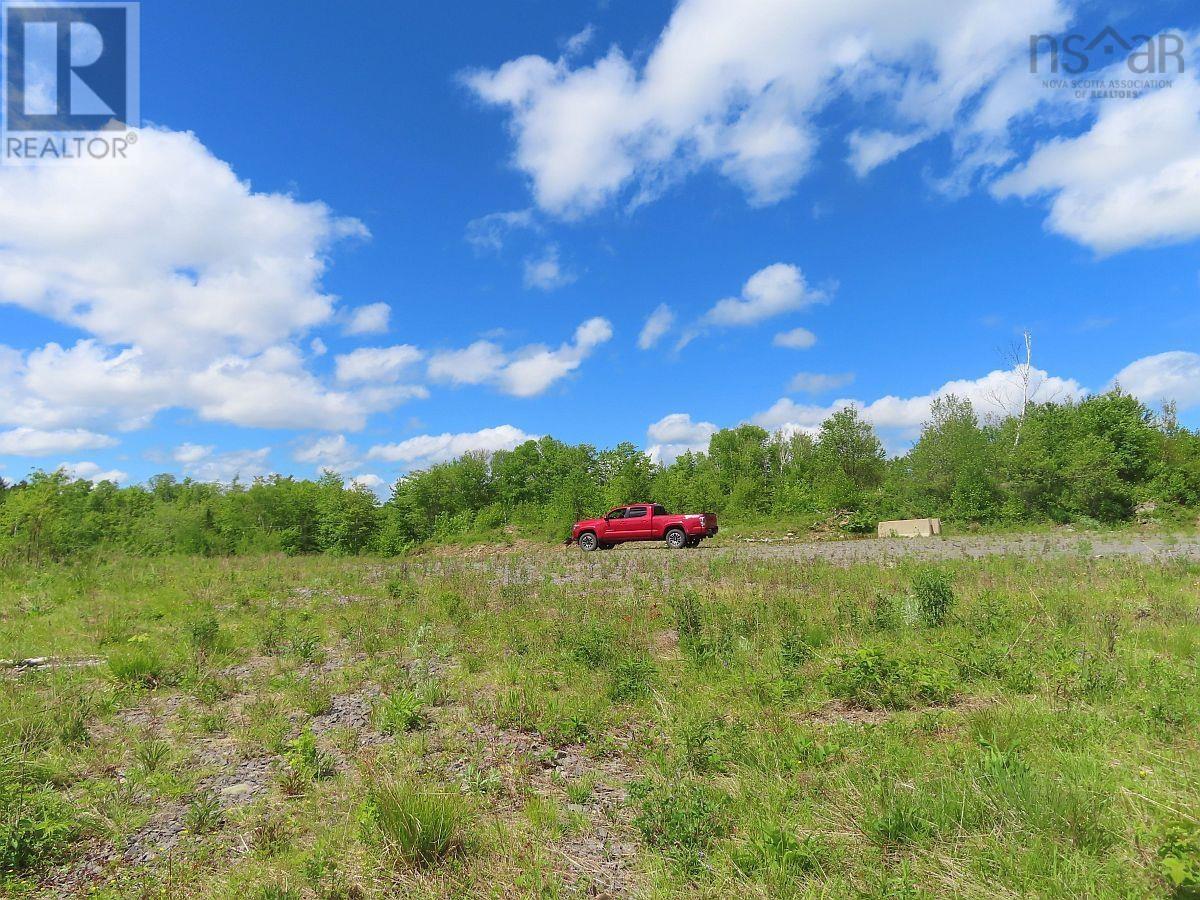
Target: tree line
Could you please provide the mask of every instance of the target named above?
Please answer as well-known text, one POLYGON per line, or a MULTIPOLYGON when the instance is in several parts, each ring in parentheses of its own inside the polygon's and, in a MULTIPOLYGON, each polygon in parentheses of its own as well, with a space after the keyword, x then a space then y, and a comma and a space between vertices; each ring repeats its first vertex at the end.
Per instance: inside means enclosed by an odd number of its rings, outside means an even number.
POLYGON ((907 453, 890 459, 874 429, 851 407, 833 413, 816 432, 773 433, 749 424, 715 433, 706 453, 688 452, 662 467, 629 442, 604 450, 545 437, 493 455, 472 454, 401 477, 386 501, 330 472, 315 481, 277 475, 221 486, 162 474, 139 486, 71 480, 64 472, 37 472, 17 484, 0 483, 0 557, 62 558, 94 548, 117 548, 145 554, 332 553, 395 553, 424 541, 485 538, 507 528, 545 539, 563 538, 574 521, 624 503, 653 500, 675 511, 716 511, 726 524, 766 522, 800 528, 825 519, 848 531, 868 531, 881 519, 934 516, 956 523, 1015 525, 1038 523, 1115 523, 1131 519, 1140 504, 1153 504, 1164 515, 1200 506, 1200 432, 1180 426, 1169 403, 1158 415, 1129 394, 1115 390, 1076 402, 1030 404, 1021 416, 982 420, 969 401, 953 397, 937 399, 918 439, 907 453))

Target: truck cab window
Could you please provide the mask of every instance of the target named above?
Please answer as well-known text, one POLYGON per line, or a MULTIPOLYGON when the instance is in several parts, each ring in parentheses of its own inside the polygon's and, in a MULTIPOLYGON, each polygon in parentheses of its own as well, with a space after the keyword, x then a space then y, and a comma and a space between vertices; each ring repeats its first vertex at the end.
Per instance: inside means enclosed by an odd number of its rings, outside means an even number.
POLYGON ((647 507, 631 507, 626 511, 625 518, 636 518, 645 517, 647 514, 647 507))
POLYGON ((664 516, 668 515, 667 509, 661 505, 655 505, 653 508, 653 515, 658 516, 664 516))

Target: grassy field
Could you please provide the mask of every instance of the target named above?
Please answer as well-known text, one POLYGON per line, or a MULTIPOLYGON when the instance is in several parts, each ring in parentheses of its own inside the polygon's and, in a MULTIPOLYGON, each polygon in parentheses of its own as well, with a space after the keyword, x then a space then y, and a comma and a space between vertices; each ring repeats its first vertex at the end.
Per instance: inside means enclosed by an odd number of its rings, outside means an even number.
POLYGON ((1045 560, 1019 557, 843 565, 715 551, 470 551, 404 558, 104 559, 80 565, 0 568, 0 658, 54 657, 0 675, 0 893, 21 896, 300 898, 305 897, 1170 897, 1200 882, 1200 679, 1200 563, 1092 558, 1085 551, 1045 560))

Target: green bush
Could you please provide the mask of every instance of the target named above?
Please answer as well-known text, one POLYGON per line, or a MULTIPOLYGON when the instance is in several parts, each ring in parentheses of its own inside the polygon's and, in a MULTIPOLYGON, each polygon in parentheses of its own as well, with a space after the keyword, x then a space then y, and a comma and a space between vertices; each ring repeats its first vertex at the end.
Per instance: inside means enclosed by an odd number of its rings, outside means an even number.
POLYGON ((919 571, 914 577, 912 583, 912 591, 917 603, 917 610, 921 620, 929 627, 939 627, 945 622, 955 602, 952 580, 948 574, 933 568, 926 568, 919 571))
POLYGON ((907 659, 892 655, 879 646, 867 646, 834 657, 824 674, 824 681, 831 694, 865 708, 907 709, 922 703, 944 703, 952 698, 955 687, 955 677, 946 670, 929 664, 920 658, 907 659))
POLYGON ((630 788, 630 797, 636 804, 633 822, 649 845, 662 851, 686 869, 697 869, 714 840, 728 831, 728 797, 703 782, 680 778, 657 783, 646 780, 634 782, 630 788))

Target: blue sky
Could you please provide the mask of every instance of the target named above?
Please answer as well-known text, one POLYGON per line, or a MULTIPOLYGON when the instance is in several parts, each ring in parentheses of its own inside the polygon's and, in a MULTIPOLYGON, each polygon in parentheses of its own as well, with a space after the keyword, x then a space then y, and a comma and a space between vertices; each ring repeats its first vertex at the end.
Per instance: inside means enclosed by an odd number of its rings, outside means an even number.
MULTIPOLYGON (((896 451, 908 445, 938 391, 970 395, 983 415, 1011 408, 1020 374, 1008 355, 1024 328, 1032 332, 1038 399, 1065 399, 1104 389, 1115 379, 1153 405, 1175 398, 1185 424, 1200 425, 1200 16, 1183 1, 1122 7, 1034 0, 1017 8, 992 0, 858 0, 824 11, 806 3, 556 3, 414 5, 143 2, 140 142, 126 163, 0 170, 0 477, 66 464, 82 476, 139 481, 161 470, 220 480, 275 471, 311 475, 327 465, 379 488, 404 472, 470 449, 494 450, 540 433, 605 447, 629 439, 666 461, 686 447, 703 448, 713 429, 752 420, 770 428, 813 429, 832 408, 855 402, 896 451), (1186 70, 1138 98, 1088 99, 1028 73, 1030 33, 1094 35, 1106 24, 1126 34, 1176 32, 1186 41, 1186 70)), ((1099 59, 1091 76, 1130 78, 1120 54, 1099 59)))

